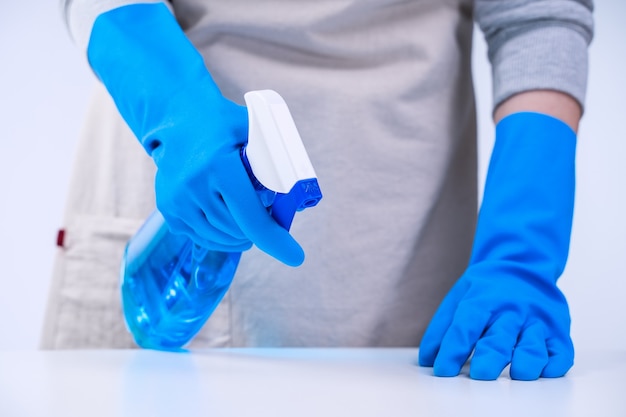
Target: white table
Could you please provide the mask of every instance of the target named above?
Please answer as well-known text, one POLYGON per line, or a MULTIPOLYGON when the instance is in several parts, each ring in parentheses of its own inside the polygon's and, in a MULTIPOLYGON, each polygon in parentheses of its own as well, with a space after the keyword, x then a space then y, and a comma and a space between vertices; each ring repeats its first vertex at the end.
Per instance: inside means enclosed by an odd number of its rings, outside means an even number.
POLYGON ((626 351, 579 352, 575 366, 565 378, 540 380, 532 382, 511 381, 505 372, 496 382, 471 381, 465 372, 457 378, 433 378, 431 369, 416 366, 417 349, 218 349, 180 353, 171 353, 143 350, 61 351, 0 352, 0 417, 143 416, 191 417, 196 416, 229 417, 259 416, 288 417, 376 416, 381 417, 426 416, 513 416, 536 417, 543 416, 626 417, 626 351))

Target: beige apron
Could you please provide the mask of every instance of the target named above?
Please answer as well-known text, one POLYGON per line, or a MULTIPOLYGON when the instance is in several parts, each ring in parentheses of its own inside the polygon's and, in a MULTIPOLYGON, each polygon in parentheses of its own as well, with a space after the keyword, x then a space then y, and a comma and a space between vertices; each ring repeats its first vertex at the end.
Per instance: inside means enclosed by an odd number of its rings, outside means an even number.
MULTIPOLYGON (((467 264, 476 218, 476 160, 475 115, 470 67, 472 26, 471 2, 431 0, 413 1, 387 0, 235 1, 175 0, 174 9, 189 36, 203 54, 208 67, 224 94, 240 103, 245 91, 270 88, 279 92, 288 103, 319 178, 324 197, 317 207, 297 214, 291 232, 307 252, 305 264, 298 268, 287 267, 254 248, 244 254, 231 289, 191 347, 224 346, 417 346, 436 307, 467 264)), ((154 207, 153 165, 117 113, 106 92, 97 91, 81 140, 65 221, 66 240, 59 252, 51 291, 42 344, 46 348, 114 348, 135 346, 124 327, 118 286, 119 264, 125 242, 154 207)))

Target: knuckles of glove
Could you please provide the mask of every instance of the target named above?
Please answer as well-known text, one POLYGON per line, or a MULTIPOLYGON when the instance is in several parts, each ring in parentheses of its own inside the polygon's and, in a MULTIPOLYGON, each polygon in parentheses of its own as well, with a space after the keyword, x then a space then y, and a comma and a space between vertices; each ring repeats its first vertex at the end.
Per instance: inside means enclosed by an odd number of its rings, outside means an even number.
POLYGON ((541 377, 561 377, 573 366, 574 351, 569 332, 571 322, 567 302, 564 296, 555 284, 547 282, 522 269, 512 270, 494 265, 482 265, 469 268, 448 294, 438 309, 425 333, 420 346, 419 365, 432 367, 436 376, 457 376, 470 357, 469 376, 474 379, 487 380, 496 380, 510 363, 510 375, 512 379, 531 380, 541 377))

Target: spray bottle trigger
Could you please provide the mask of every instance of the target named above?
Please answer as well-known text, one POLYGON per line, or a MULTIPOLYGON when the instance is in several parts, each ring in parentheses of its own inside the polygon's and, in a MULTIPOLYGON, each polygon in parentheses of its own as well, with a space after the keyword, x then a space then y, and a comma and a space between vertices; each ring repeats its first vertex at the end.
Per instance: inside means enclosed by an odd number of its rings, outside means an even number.
POLYGON ((289 230, 296 212, 316 205, 321 200, 322 196, 320 188, 316 178, 311 178, 297 181, 288 193, 282 193, 273 191, 264 186, 255 176, 249 163, 246 152, 246 147, 241 148, 241 158, 245 168, 254 188, 262 202, 276 222, 285 229, 289 230))
POLYGON ((277 223, 287 230, 289 230, 296 212, 317 205, 322 196, 317 180, 314 178, 298 181, 291 190, 287 194, 277 193, 275 197, 274 202, 270 208, 270 213, 277 223))
POLYGON ((241 155, 244 165, 259 197, 279 225, 289 231, 295 212, 317 205, 322 196, 315 172, 290 112, 285 102, 279 94, 271 90, 250 91, 244 96, 248 110, 249 124, 248 144, 242 149, 241 155))

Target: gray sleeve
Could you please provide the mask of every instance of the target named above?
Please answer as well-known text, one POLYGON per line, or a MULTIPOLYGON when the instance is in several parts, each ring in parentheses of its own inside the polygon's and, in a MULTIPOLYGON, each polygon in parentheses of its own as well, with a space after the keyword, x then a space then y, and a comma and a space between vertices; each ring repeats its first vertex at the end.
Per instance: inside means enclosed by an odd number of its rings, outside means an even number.
POLYGON ((583 106, 586 92, 588 64, 588 48, 593 36, 593 0, 475 0, 475 19, 483 32, 488 46, 488 56, 492 65, 493 79, 494 108, 511 96, 520 92, 539 89, 557 90, 569 94, 583 106))
POLYGON ((96 19, 100 14, 118 7, 130 4, 141 3, 163 3, 170 4, 163 0, 60 0, 60 7, 63 19, 74 41, 83 51, 87 50, 91 29, 96 19))

